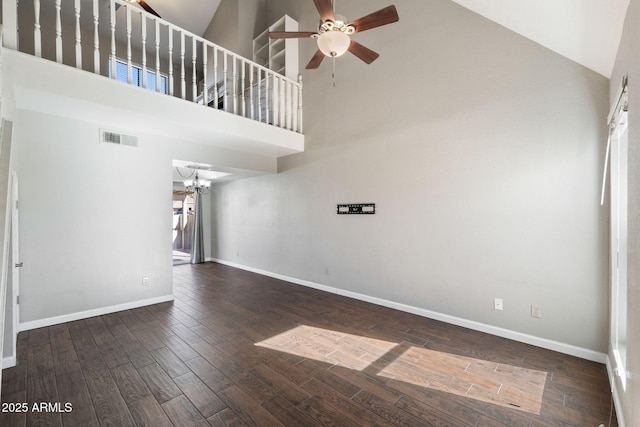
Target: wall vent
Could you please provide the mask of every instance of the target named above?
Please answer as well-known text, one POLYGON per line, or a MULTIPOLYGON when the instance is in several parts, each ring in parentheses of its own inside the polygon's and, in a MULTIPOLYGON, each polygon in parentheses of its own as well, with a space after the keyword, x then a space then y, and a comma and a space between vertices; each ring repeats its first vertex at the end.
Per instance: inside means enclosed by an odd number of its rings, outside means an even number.
POLYGON ((100 135, 101 135, 100 140, 101 143, 107 143, 137 147, 138 145, 138 136, 130 135, 112 131, 106 130, 101 130, 100 135))

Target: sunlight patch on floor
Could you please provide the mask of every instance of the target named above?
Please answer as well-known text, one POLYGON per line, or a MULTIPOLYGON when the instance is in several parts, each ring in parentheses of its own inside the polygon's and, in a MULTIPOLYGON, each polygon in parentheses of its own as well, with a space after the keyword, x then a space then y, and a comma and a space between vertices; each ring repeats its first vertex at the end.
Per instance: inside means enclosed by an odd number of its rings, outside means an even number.
POLYGON ((540 414, 547 376, 547 372, 536 370, 412 346, 402 352, 407 343, 402 344, 310 326, 302 325, 254 344, 257 346, 359 371, 367 369, 377 369, 377 375, 388 379, 452 394, 534 414, 540 414))
POLYGON ((540 414, 547 372, 529 369, 416 347, 412 347, 381 371, 378 375, 399 381, 478 400, 534 414, 540 414))
POLYGON ((302 325, 255 344, 258 346, 292 354, 330 364, 339 364, 350 369, 361 370, 365 369, 373 362, 398 345, 395 343, 314 327, 302 325))

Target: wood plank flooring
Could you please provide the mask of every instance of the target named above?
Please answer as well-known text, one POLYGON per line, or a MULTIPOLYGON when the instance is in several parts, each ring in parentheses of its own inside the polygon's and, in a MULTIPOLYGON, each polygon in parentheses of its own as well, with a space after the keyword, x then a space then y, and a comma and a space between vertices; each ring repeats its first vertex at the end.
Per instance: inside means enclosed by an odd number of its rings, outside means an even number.
MULTIPOLYGON (((611 398, 605 367, 599 364, 401 312, 310 289, 217 264, 211 263, 174 267, 175 301, 20 333, 17 366, 3 371, 0 427, 45 426, 323 426, 517 426, 540 427, 609 425, 611 398), (8 412, 10 403, 28 403, 27 412, 8 412), (61 403, 41 411, 33 411, 33 403, 61 403), (66 402, 71 404, 72 411, 64 411, 66 402)), ((613 413, 611 426, 618 426, 613 413)))

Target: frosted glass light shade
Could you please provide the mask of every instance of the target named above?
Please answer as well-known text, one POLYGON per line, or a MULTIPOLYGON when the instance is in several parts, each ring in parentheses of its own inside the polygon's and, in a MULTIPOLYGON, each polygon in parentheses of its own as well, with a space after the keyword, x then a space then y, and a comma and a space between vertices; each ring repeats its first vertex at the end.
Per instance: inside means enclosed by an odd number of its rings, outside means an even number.
POLYGON ((193 180, 189 179, 188 180, 184 180, 184 184, 186 188, 187 187, 193 186, 193 180))
POLYGON ((335 57, 343 55, 348 49, 350 45, 350 37, 341 31, 327 31, 320 35, 317 40, 318 47, 326 56, 335 57))

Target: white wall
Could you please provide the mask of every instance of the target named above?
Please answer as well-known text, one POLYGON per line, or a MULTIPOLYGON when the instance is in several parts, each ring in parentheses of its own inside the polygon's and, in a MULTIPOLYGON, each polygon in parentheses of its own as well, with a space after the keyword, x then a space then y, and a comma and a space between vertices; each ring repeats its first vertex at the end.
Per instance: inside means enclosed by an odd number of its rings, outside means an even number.
MULTIPOLYGON (((615 377, 615 392, 619 399, 618 418, 623 419, 628 427, 635 426, 640 418, 640 351, 640 314, 636 308, 640 297, 640 265, 637 260, 640 252, 640 226, 638 220, 640 212, 640 142, 640 74, 640 30, 637 25, 640 20, 640 0, 631 0, 627 14, 622 38, 610 84, 610 99, 612 103, 623 76, 628 76, 629 84, 629 167, 628 178, 629 190, 628 211, 629 225, 628 248, 628 292, 627 299, 629 306, 627 323, 628 327, 627 345, 627 368, 629 375, 627 381, 627 391, 623 390, 617 377, 615 377)), ((613 362, 613 355, 611 347, 608 355, 613 362)))
MULTIPOLYGON (((327 59, 318 71, 304 72, 306 153, 279 159, 280 174, 217 185, 215 199, 213 257, 258 269, 469 320, 602 353, 607 349, 607 210, 599 207, 599 189, 606 130, 608 80, 451 2, 397 0, 400 22, 353 37, 382 56, 369 67, 351 55, 336 60, 337 88, 331 87, 331 63, 327 59), (375 202, 377 211, 375 216, 336 216, 336 203, 375 202), (542 307, 542 319, 529 316, 532 303, 542 307), (493 311, 493 297, 504 298, 504 311, 493 311)), ((316 28, 318 15, 311 2, 276 0, 268 3, 268 23, 287 13, 300 22, 300 30, 316 28)), ((352 19, 389 5, 385 0, 339 3, 339 12, 352 19)), ((301 40, 301 70, 316 50, 312 40, 301 40)))
POLYGON ((117 124, 106 118, 101 124, 18 109, 15 128, 16 168, 20 181, 21 208, 20 229, 21 261, 25 263, 21 273, 21 324, 35 322, 85 311, 172 295, 172 159, 218 164, 220 156, 215 148, 153 134, 140 134, 138 148, 98 143, 100 128, 118 129, 117 124), (143 276, 150 277, 150 286, 142 287, 143 276))
POLYGON ((172 294, 170 222, 171 190, 172 181, 171 161, 152 147, 150 138, 143 138, 139 148, 98 144, 99 125, 19 110, 17 124, 18 158, 17 173, 20 178, 21 208, 20 218, 21 260, 25 263, 21 275, 21 323, 172 294), (149 276, 151 285, 147 288, 141 286, 143 276, 149 276))

